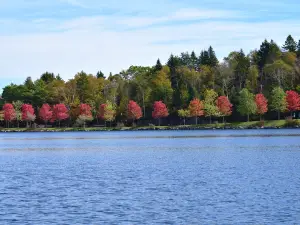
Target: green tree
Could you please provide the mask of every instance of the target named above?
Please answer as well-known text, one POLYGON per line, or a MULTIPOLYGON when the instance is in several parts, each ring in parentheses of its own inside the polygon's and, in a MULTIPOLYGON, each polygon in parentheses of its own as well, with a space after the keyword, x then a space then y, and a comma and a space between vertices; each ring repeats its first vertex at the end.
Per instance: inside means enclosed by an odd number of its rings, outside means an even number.
POLYGON ((251 92, 247 91, 249 90, 245 88, 240 91, 239 100, 239 104, 237 109, 240 114, 244 116, 248 116, 247 117, 248 122, 250 119, 250 115, 252 115, 256 113, 256 111, 257 107, 255 101, 254 96, 251 92))
POLYGON ((284 88, 294 88, 291 86, 294 86, 293 82, 294 78, 292 75, 293 75, 293 68, 285 63, 281 60, 278 60, 274 62, 275 63, 265 65, 264 72, 266 76, 266 80, 268 84, 268 85, 273 84, 273 85, 277 85, 284 88))
POLYGON ((240 87, 239 88, 239 90, 242 90, 245 86, 247 77, 248 77, 250 65, 250 61, 248 57, 244 54, 243 50, 239 50, 241 51, 236 55, 236 59, 235 59, 237 63, 234 71, 235 73, 235 78, 236 86, 240 87))
POLYGON ((252 65, 254 66, 250 66, 248 74, 246 81, 246 87, 247 89, 253 91, 251 92, 256 92, 258 89, 258 83, 259 71, 256 65, 252 65))
POLYGON ((205 116, 210 118, 210 123, 212 122, 211 120, 212 116, 218 116, 219 110, 218 112, 218 107, 216 105, 216 101, 218 97, 218 95, 213 89, 209 89, 205 91, 204 98, 204 104, 205 116))
POLYGON ((287 109, 286 94, 282 88, 280 87, 276 87, 272 90, 271 95, 271 101, 270 106, 271 110, 276 111, 278 115, 278 121, 280 118, 280 114, 281 112, 285 112, 287 109))
POLYGON ((186 118, 190 116, 190 111, 186 109, 181 109, 177 111, 179 112, 178 113, 179 117, 183 118, 184 124, 185 126, 186 123, 185 122, 186 118))
POLYGON ((54 73, 44 72, 46 73, 42 74, 40 79, 42 80, 47 84, 52 82, 52 81, 56 79, 54 73))
POLYGON ((282 48, 287 51, 292 52, 296 52, 297 48, 297 44, 296 42, 291 35, 289 35, 286 40, 285 43, 282 48))
POLYGON ((105 79, 104 73, 102 71, 98 71, 96 75, 96 76, 99 80, 99 78, 104 78, 105 79))
POLYGON ((171 82, 169 78, 170 74, 170 70, 169 67, 165 66, 164 66, 162 70, 156 73, 152 80, 152 101, 158 101, 163 100, 163 101, 166 105, 170 106, 172 102, 173 88, 172 90, 171 82))
POLYGON ((160 61, 160 59, 158 59, 156 63, 155 68, 156 71, 160 71, 162 69, 162 65, 160 61))
POLYGON ((299 39, 297 46, 297 53, 296 51, 297 57, 300 57, 300 41, 299 39))
POLYGON ((216 67, 218 64, 218 60, 216 56, 215 52, 211 46, 210 46, 208 50, 209 60, 209 66, 214 67, 216 67))
POLYGON ((13 104, 16 114, 16 118, 18 129, 19 127, 19 122, 22 121, 22 108, 23 102, 18 100, 19 101, 14 101, 13 104))

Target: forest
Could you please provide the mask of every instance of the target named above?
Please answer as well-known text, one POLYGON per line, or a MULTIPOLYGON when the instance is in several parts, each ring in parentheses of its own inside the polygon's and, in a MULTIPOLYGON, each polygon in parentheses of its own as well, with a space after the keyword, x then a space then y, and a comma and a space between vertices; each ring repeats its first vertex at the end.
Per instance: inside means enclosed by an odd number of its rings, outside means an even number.
POLYGON ((151 124, 162 125, 176 125, 206 123, 217 123, 253 120, 271 120, 290 117, 295 118, 300 107, 300 43, 289 34, 283 46, 279 46, 272 40, 264 40, 258 48, 245 55, 244 50, 230 52, 223 60, 219 62, 213 47, 198 52, 183 52, 179 55, 171 55, 165 65, 159 59, 150 66, 131 66, 117 74, 104 74, 100 71, 95 74, 88 74, 83 71, 77 73, 72 79, 64 81, 58 73, 46 72, 35 81, 28 77, 22 85, 10 84, 3 88, 3 92, 0 101, 0 126, 15 127, 28 127, 34 124, 42 124, 54 126, 94 126, 101 125, 118 126, 147 125, 151 124))

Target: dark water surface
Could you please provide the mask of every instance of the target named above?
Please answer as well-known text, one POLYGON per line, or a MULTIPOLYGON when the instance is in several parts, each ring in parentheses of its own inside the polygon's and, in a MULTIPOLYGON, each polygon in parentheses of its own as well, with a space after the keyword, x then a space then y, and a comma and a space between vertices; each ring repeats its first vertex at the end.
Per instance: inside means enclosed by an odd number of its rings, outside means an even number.
POLYGON ((0 224, 300 224, 300 130, 246 130, 244 131, 150 131, 128 132, 58 133, 10 133, 0 134, 0 224))

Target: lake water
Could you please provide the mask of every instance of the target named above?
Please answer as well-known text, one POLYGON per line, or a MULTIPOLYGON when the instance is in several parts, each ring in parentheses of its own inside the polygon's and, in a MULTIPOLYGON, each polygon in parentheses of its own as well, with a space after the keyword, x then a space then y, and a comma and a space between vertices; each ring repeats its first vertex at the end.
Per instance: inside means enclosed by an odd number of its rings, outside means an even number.
POLYGON ((300 224, 300 130, 237 130, 235 131, 148 131, 126 132, 48 133, 0 133, 0 224, 300 224))

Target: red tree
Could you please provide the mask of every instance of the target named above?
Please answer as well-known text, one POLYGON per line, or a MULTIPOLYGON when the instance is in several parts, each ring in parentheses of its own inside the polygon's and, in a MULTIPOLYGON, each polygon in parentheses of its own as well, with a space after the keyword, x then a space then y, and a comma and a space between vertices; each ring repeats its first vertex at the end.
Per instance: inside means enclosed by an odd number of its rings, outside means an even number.
POLYGON ((152 116, 154 119, 158 119, 159 121, 159 127, 160 125, 160 119, 168 116, 169 115, 168 110, 165 104, 161 101, 156 101, 155 103, 154 101, 152 116))
POLYGON ((59 127, 61 121, 66 119, 69 118, 67 106, 66 108, 65 104, 57 104, 53 106, 53 110, 52 119, 51 119, 54 123, 54 121, 58 121, 59 123, 59 127))
POLYGON ((21 108, 22 114, 22 120, 27 122, 27 128, 28 126, 28 122, 30 122, 34 121, 36 117, 35 114, 34 110, 31 104, 23 104, 21 108))
POLYGON ((92 117, 92 113, 91 111, 92 109, 90 105, 88 104, 80 104, 80 114, 81 116, 92 117))
POLYGON ((52 119, 53 111, 52 113, 51 107, 47 104, 43 104, 39 111, 39 115, 40 119, 41 119, 45 122, 45 126, 46 125, 48 121, 52 119))
POLYGON ((195 117, 196 119, 196 125, 198 122, 198 117, 203 116, 204 114, 204 109, 203 111, 204 105, 203 107, 203 102, 196 98, 195 98, 191 101, 190 102, 189 107, 190 115, 191 117, 195 117))
POLYGON ((257 114, 261 115, 260 116, 260 117, 265 114, 268 110, 268 101, 263 94, 258 94, 255 96, 255 100, 257 108, 257 114))
POLYGON ((98 118, 99 118, 103 120, 104 120, 105 111, 106 105, 107 104, 101 104, 99 107, 98 114, 98 118))
POLYGON ((90 105, 88 104, 80 104, 80 114, 78 119, 79 119, 84 122, 83 123, 84 128, 85 128, 86 122, 87 121, 92 121, 93 119, 92 113, 91 111, 92 109, 90 105))
POLYGON ((115 118, 116 112, 115 107, 111 102, 107 101, 105 104, 101 104, 99 107, 98 113, 98 117, 106 122, 110 122, 110 126, 111 124, 111 123, 115 118))
POLYGON ((224 96, 220 96, 216 101, 216 105, 217 105, 219 111, 223 117, 223 124, 225 121, 225 116, 230 116, 232 113, 232 105, 229 100, 228 97, 224 96))
POLYGON ((286 94, 287 107, 290 112, 292 113, 294 111, 299 110, 300 106, 300 101, 299 94, 297 92, 293 91, 287 91, 286 94))
POLYGON ((9 103, 6 103, 3 107, 4 115, 4 119, 8 124, 12 121, 16 119, 16 113, 13 105, 9 103))
POLYGON ((140 106, 134 101, 130 100, 128 106, 128 119, 133 120, 137 120, 141 118, 142 116, 142 111, 140 106))

